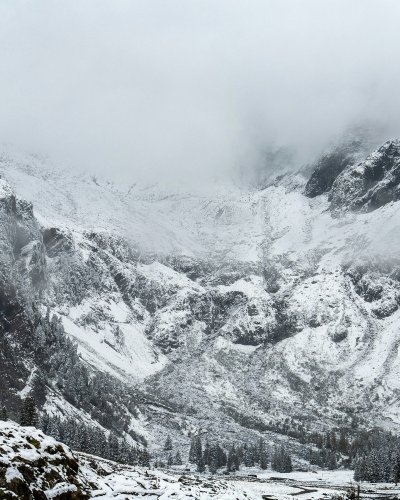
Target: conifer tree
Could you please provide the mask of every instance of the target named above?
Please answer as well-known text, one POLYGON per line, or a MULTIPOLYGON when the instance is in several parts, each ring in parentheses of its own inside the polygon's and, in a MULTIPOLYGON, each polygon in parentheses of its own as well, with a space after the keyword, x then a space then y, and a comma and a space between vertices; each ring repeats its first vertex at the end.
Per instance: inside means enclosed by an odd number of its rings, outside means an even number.
POLYGON ((266 448, 266 446, 264 441, 261 437, 260 439, 257 447, 258 451, 258 455, 257 460, 259 463, 261 468, 264 470, 268 468, 269 457, 266 448))
POLYGON ((331 449, 332 447, 331 441, 331 437, 329 432, 327 432, 325 438, 325 448, 327 449, 331 449))
POLYGON ((264 470, 265 470, 268 468, 269 458, 267 453, 266 450, 262 450, 264 451, 261 451, 260 462, 260 468, 264 470))
POLYGON ((333 470, 337 468, 337 464, 336 455, 334 452, 330 452, 327 457, 326 464, 328 468, 328 469, 333 470))
MULTIPOLYGON (((47 429, 47 433, 57 440, 61 440, 60 429, 60 424, 59 419, 55 418, 52 418, 48 423, 47 429)), ((80 449, 78 445, 75 449, 80 449)))
POLYGON ((203 456, 203 461, 205 465, 209 465, 210 446, 208 440, 207 439, 204 449, 203 456))
POLYGON ((189 462, 192 463, 196 463, 197 454, 196 451, 196 438, 193 436, 191 439, 191 441, 189 453, 189 462))
POLYGON ((176 465, 182 465, 182 459, 179 451, 177 451, 175 456, 174 463, 176 465))
POLYGON ((21 426, 36 426, 38 421, 38 416, 36 407, 36 403, 32 397, 28 396, 23 401, 21 406, 20 421, 21 426))
POLYGON ((339 451, 344 454, 346 454, 348 453, 349 445, 347 439, 346 434, 344 430, 341 430, 340 433, 338 444, 338 451, 339 451))
POLYGON ((246 447, 244 451, 244 463, 246 467, 250 467, 254 466, 254 455, 252 447, 246 447))
POLYGON ((202 445, 200 436, 197 436, 196 439, 195 443, 196 461, 197 464, 203 461, 202 445))
POLYGON ((5 406, 2 406, 1 410, 0 408, 0 420, 5 421, 9 418, 8 417, 7 410, 5 406))
POLYGON ((392 466, 390 477, 390 481, 396 483, 396 486, 400 479, 400 454, 399 449, 392 454, 392 460, 391 458, 392 466))
POLYGON ((292 472, 292 464, 290 455, 286 452, 283 446, 278 449, 276 448, 272 457, 271 465, 272 469, 278 472, 292 472))
POLYGON ((338 444, 336 434, 334 431, 332 431, 331 436, 331 446, 332 450, 336 451, 338 446, 338 444))
POLYGON ((173 446, 172 445, 172 440, 170 436, 171 435, 168 435, 165 442, 164 447, 164 451, 168 451, 172 450, 173 446))
POLYGON ((227 456, 223 448, 217 442, 217 448, 218 462, 218 466, 221 467, 227 465, 227 456))
POLYGON ((147 450, 148 449, 144 449, 141 454, 139 462, 141 466, 146 467, 150 467, 150 456, 147 450))
POLYGON ((197 463, 197 472, 201 473, 205 471, 205 466, 202 455, 200 456, 199 457, 197 463))
POLYGON ((358 457, 355 462, 354 471, 354 480, 356 481, 360 481, 364 479, 366 475, 365 458, 363 457, 358 457))
POLYGON ((209 455, 209 464, 208 462, 209 467, 209 471, 213 474, 217 472, 219 465, 220 467, 219 460, 219 447, 217 443, 216 445, 212 445, 210 448, 209 455))
POLYGON ((239 462, 237 452, 235 446, 236 445, 232 445, 228 453, 227 464, 227 469, 230 473, 231 472, 239 470, 239 462))

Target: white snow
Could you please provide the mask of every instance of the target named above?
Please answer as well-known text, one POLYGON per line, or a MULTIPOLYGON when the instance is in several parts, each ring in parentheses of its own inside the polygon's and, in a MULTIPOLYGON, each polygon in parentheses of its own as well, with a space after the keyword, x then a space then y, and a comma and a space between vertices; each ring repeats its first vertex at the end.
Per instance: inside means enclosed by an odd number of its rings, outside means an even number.
POLYGON ((6 470, 5 476, 6 482, 10 483, 11 482, 15 479, 23 480, 23 477, 21 473, 14 467, 8 467, 6 470))
POLYGON ((57 484, 54 488, 46 490, 45 494, 48 499, 56 498, 60 496, 61 495, 66 494, 69 492, 73 492, 77 491, 77 487, 73 484, 59 483, 61 484, 57 484))
POLYGON ((12 193, 12 190, 10 186, 6 180, 0 177, 0 199, 8 198, 12 193))
POLYGON ((18 394, 22 399, 28 396, 32 389, 32 386, 37 372, 37 368, 35 366, 29 376, 24 388, 20 391, 19 390, 18 394))
POLYGON ((156 355, 149 341, 140 329, 131 324, 123 324, 119 325, 121 331, 124 337, 126 348, 124 352, 118 352, 107 340, 107 336, 110 331, 107 324, 97 332, 76 324, 69 318, 65 316, 61 316, 63 325, 67 333, 78 342, 79 352, 83 358, 95 367, 103 370, 124 379, 127 375, 137 379, 143 378, 161 369, 166 362, 165 357, 161 354, 156 355))

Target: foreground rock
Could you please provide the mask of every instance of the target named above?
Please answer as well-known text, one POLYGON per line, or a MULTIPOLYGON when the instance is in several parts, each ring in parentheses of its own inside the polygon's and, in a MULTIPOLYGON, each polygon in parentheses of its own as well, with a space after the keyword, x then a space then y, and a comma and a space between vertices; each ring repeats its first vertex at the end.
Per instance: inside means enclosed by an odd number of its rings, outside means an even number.
POLYGON ((50 498, 64 500, 72 499, 77 500, 89 498, 88 492, 91 488, 81 471, 77 459, 68 447, 52 438, 45 435, 40 431, 32 427, 22 427, 12 422, 0 422, 0 498, 25 500, 50 498))

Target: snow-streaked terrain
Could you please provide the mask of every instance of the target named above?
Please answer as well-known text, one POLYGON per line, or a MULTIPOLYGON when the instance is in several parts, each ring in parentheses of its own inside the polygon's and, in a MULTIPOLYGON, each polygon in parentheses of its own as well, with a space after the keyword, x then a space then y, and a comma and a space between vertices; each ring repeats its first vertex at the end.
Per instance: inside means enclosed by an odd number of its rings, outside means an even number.
MULTIPOLYGON (((79 355, 91 366, 134 384, 140 382, 143 389, 166 408, 168 418, 155 409, 156 416, 142 421, 151 439, 169 429, 179 443, 187 440, 187 428, 253 433, 257 435, 258 427, 241 431, 241 417, 250 416, 263 424, 279 421, 284 415, 311 426, 350 424, 355 413, 369 425, 400 426, 400 362, 398 328, 400 321, 399 249, 400 237, 400 203, 394 199, 371 211, 331 210, 331 196, 325 193, 310 199, 303 194, 306 179, 302 173, 287 175, 260 190, 221 184, 209 192, 166 191, 156 186, 120 186, 98 178, 64 172, 40 159, 13 153, 3 153, 0 163, 2 197, 9 197, 12 189, 18 197, 33 203, 33 214, 44 230, 46 288, 42 295, 43 307, 60 317, 65 330, 79 345, 79 355)), ((32 242, 24 248, 23 258, 28 269, 36 248, 32 242)))

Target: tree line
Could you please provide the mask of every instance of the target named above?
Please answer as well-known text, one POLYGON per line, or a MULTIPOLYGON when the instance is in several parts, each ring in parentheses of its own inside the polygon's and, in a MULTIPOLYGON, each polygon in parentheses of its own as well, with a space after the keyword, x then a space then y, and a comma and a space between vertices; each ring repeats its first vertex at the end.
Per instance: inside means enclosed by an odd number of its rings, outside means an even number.
MULTIPOLYGON (((19 423, 23 426, 32 426, 40 428, 46 434, 68 445, 71 449, 95 455, 121 463, 132 465, 140 465, 145 467, 149 467, 151 457, 146 447, 130 444, 127 442, 126 438, 122 438, 112 431, 105 432, 100 426, 92 425, 87 425, 81 421, 70 418, 61 418, 49 415, 46 413, 39 414, 34 398, 29 396, 22 400, 19 417, 19 423)), ((9 415, 4 405, 0 410, 0 420, 7 420, 9 415)))
MULTIPOLYGON (((270 463, 273 470, 280 472, 289 472, 293 471, 291 456, 286 450, 284 446, 274 447, 270 453, 263 439, 259 439, 256 443, 232 444, 223 447, 218 441, 210 443, 207 439, 203 445, 200 435, 192 436, 188 456, 188 461, 196 466, 198 472, 203 472, 207 470, 213 474, 220 468, 226 468, 226 472, 234 472, 240 469, 241 466, 252 467, 257 465, 263 469, 267 469, 270 463)), ((182 460, 179 451, 174 454, 171 437, 168 435, 164 447, 164 451, 169 452, 168 456, 167 465, 182 465, 182 460)), ((161 466, 166 464, 157 461, 157 465, 161 466)))
MULTIPOLYGON (((309 449, 308 461, 312 464, 331 469, 338 468, 339 461, 355 468, 354 479, 358 481, 381 482, 398 482, 400 478, 400 437, 379 429, 368 431, 360 431, 350 440, 346 431, 330 431, 324 434, 314 434, 315 447, 309 449)), ((47 434, 63 442, 75 450, 85 452, 118 462, 149 467, 151 462, 151 457, 145 445, 129 443, 126 438, 98 425, 88 425, 81 421, 70 418, 60 418, 43 413, 39 414, 35 399, 29 396, 22 400, 18 419, 21 425, 39 427, 47 434)), ((240 444, 222 444, 217 441, 211 442, 207 439, 203 442, 200 435, 192 436, 187 461, 196 465, 197 471, 215 473, 223 467, 228 472, 235 472, 242 466, 250 467, 257 466, 264 470, 269 467, 278 472, 291 472, 293 468, 290 454, 284 446, 278 446, 268 449, 264 440, 260 438, 257 442, 240 444)), ((160 467, 184 464, 179 450, 175 451, 171 437, 167 436, 163 449, 167 457, 166 461, 158 458, 153 461, 154 467, 160 467)), ((3 405, 0 409, 0 420, 8 420, 8 409, 3 405)))

